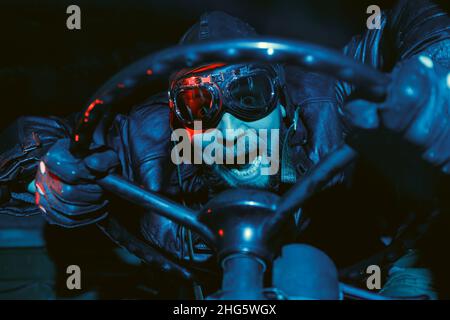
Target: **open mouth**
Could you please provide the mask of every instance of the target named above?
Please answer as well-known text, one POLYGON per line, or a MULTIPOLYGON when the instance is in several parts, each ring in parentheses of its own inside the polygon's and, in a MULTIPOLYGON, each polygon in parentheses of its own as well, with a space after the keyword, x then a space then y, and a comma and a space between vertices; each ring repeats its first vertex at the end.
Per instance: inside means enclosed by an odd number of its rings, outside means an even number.
POLYGON ((252 177, 258 174, 262 159, 262 156, 258 156, 254 158, 252 162, 243 164, 230 164, 224 165, 225 168, 229 170, 232 174, 238 177, 247 178, 252 177))

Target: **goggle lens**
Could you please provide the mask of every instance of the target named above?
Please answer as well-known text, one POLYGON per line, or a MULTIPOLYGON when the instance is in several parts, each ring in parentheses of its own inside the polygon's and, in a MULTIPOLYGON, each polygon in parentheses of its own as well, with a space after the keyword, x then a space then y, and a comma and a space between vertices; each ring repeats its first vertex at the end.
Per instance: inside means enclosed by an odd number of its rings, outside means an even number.
POLYGON ((272 83, 266 74, 259 73, 261 74, 256 74, 239 78, 231 82, 229 88, 230 95, 234 102, 233 104, 239 107, 239 109, 245 113, 249 112, 250 114, 266 112, 272 99, 273 93, 272 83))
POLYGON ((177 94, 176 100, 177 108, 181 114, 182 118, 190 121, 201 120, 209 113, 211 108, 213 99, 212 95, 206 88, 198 87, 193 87, 191 88, 184 89, 177 94))

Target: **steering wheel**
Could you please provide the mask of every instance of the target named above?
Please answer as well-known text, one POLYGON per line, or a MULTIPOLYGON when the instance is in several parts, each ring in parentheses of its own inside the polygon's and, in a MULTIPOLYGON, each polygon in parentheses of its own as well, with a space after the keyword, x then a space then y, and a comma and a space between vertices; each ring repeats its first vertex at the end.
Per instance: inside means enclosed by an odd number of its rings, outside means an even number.
MULTIPOLYGON (((254 62, 283 63, 303 67, 306 71, 320 72, 352 84, 366 96, 378 100, 384 97, 390 80, 387 75, 345 56, 340 52, 303 42, 270 38, 252 38, 210 42, 184 46, 178 45, 147 56, 119 72, 99 89, 84 109, 72 138, 71 151, 75 156, 82 157, 88 153, 95 132, 102 129, 98 126, 100 122, 106 123, 105 128, 112 119, 113 112, 122 106, 136 104, 146 98, 155 80, 165 76, 177 69, 220 61, 228 63, 254 62)), ((357 154, 352 148, 344 144, 332 152, 298 182, 281 198, 268 192, 251 190, 231 190, 215 198, 205 206, 205 210, 196 212, 158 194, 147 190, 117 175, 111 174, 96 181, 100 186, 118 196, 166 217, 190 229, 200 235, 210 247, 217 251, 222 260, 234 252, 250 252, 260 259, 271 259, 275 250, 272 246, 277 235, 286 220, 309 198, 329 181, 334 176, 355 159, 357 154), (251 226, 255 235, 251 241, 245 238, 243 225, 235 222, 242 220, 245 215, 246 227, 251 226), (244 212, 251 206, 260 213, 251 217, 244 212), (227 219, 222 213, 228 209, 227 219), (207 214, 216 210, 216 215, 207 214), (229 213, 233 212, 235 220, 229 213)))

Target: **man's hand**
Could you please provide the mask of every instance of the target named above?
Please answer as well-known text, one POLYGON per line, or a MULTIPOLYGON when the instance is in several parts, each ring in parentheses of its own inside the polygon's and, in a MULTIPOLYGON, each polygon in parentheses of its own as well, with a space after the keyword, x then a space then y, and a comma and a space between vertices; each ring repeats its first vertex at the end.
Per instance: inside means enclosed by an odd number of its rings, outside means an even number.
POLYGON ((97 222, 106 216, 105 208, 108 202, 104 197, 101 187, 92 182, 95 178, 106 174, 118 165, 119 161, 117 156, 113 150, 108 150, 95 153, 83 159, 78 159, 72 156, 69 150, 70 140, 64 139, 57 142, 52 146, 40 162, 35 182, 36 190, 36 203, 43 212, 49 222, 66 227, 75 227, 97 222))
POLYGON ((411 158, 423 160, 430 165, 437 168, 446 174, 450 175, 450 72, 441 66, 436 64, 426 56, 419 56, 400 63, 392 73, 392 82, 388 89, 388 93, 384 102, 379 104, 361 100, 353 100, 344 107, 344 121, 350 130, 349 143, 370 158, 382 159, 385 163, 392 159, 406 159, 411 158))

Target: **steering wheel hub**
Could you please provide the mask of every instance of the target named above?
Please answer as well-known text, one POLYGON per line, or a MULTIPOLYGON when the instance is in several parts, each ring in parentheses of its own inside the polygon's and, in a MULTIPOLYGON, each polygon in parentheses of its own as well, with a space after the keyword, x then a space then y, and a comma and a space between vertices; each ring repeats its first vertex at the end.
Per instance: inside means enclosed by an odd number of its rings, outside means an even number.
POLYGON ((274 215, 279 197, 272 193, 259 190, 245 189, 233 189, 224 192, 212 199, 204 208, 198 217, 199 221, 207 225, 216 236, 216 247, 219 259, 221 260, 225 257, 236 253, 240 253, 253 255, 263 260, 270 261, 272 257, 277 245, 274 241, 268 242, 267 234, 264 231, 263 227, 274 215))

